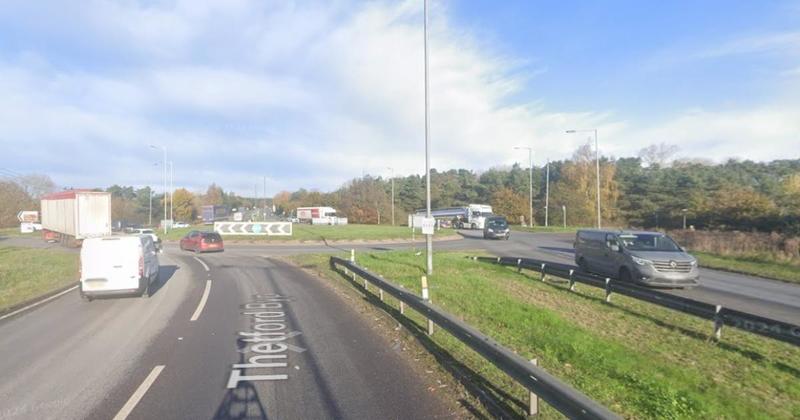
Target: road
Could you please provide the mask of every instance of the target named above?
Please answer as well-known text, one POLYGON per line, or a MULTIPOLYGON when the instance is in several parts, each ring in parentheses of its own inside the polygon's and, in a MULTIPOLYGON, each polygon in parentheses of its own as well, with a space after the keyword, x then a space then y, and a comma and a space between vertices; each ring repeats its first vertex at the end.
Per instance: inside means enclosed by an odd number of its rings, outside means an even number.
POLYGON ((86 418, 109 419, 121 413, 132 419, 209 418, 423 418, 452 417, 452 403, 428 391, 430 384, 388 340, 373 331, 372 318, 358 314, 331 286, 297 268, 277 260, 233 251, 197 257, 170 249, 161 256, 162 270, 156 292, 149 298, 99 299, 87 304, 74 292, 22 315, 0 322, 0 370, 4 375, 0 387, 0 418, 86 418))

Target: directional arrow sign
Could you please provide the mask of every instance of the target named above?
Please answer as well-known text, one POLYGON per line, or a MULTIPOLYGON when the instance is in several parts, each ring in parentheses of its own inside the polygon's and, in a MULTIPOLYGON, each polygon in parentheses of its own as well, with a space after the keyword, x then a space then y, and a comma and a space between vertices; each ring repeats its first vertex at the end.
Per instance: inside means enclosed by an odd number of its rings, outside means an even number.
POLYGON ((218 233, 225 235, 247 235, 292 236, 292 224, 289 222, 215 222, 214 226, 214 230, 218 233))
POLYGON ((19 222, 33 223, 37 223, 39 220, 39 216, 38 211, 21 211, 17 213, 17 218, 19 222))

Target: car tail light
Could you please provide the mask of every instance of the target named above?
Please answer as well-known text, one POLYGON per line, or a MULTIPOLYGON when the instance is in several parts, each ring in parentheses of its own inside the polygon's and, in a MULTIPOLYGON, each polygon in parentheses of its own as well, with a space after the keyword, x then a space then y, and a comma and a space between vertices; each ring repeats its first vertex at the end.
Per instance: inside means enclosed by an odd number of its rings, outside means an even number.
POLYGON ((139 277, 143 277, 144 275, 144 260, 143 256, 140 256, 139 261, 139 277))

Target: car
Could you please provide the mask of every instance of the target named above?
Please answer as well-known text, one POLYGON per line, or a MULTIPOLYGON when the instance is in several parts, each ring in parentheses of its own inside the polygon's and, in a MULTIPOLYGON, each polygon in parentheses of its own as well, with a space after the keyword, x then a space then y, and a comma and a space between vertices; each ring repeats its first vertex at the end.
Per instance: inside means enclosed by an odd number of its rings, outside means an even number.
POLYGON ((183 222, 177 222, 172 225, 173 228, 187 228, 191 226, 187 223, 183 222))
POLYGON ((162 244, 161 240, 153 229, 141 228, 134 228, 129 232, 133 234, 143 235, 147 235, 151 237, 158 250, 162 250, 162 244))
POLYGON ((80 256, 79 270, 80 296, 89 302, 97 296, 132 295, 149 296, 150 286, 158 277, 159 269, 158 252, 152 239, 149 235, 134 235, 124 236, 120 235, 85 239, 82 245, 80 256))
POLYGON ((191 231, 181 239, 179 245, 181 250, 190 250, 197 253, 204 252, 215 251, 220 252, 224 251, 224 244, 221 235, 215 232, 203 231, 191 231))
POLYGON ((644 285, 659 287, 690 288, 699 284, 699 272, 697 260, 688 253, 666 234, 660 232, 586 229, 577 231, 574 246, 576 264, 584 271, 617 278, 623 281, 634 282, 644 285))
POLYGON ((483 231, 483 239, 503 239, 508 240, 510 237, 510 229, 506 218, 502 216, 491 216, 486 218, 483 231))

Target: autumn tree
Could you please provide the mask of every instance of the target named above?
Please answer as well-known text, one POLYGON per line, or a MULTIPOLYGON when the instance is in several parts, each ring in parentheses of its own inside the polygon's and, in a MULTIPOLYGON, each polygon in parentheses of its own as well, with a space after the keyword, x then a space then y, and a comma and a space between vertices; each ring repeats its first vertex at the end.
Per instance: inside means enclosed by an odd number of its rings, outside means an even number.
POLYGON ((175 190, 172 197, 174 216, 176 220, 181 221, 190 222, 194 220, 197 214, 194 194, 184 188, 180 188, 175 190))
POLYGON ((39 210, 39 204, 29 196, 27 192, 17 183, 9 181, 0 181, 0 227, 11 227, 20 225, 17 217, 18 211, 29 210, 39 210))
POLYGON ((218 186, 213 182, 208 188, 206 193, 203 198, 203 203, 206 205, 223 205, 224 201, 224 192, 222 188, 218 186))
POLYGON ((529 213, 530 211, 527 196, 516 192, 510 188, 504 187, 494 192, 491 199, 491 205, 494 213, 500 215, 505 216, 509 223, 518 223, 524 219, 528 224, 529 213))
MULTIPOLYGON (((566 206, 570 224, 588 226, 594 225, 596 220, 596 200, 597 196, 596 171, 594 156, 591 146, 588 142, 577 149, 571 160, 566 162, 561 166, 560 173, 561 178, 552 189, 551 204, 557 206, 566 206)), ((617 183, 614 178, 616 167, 612 162, 602 161, 600 167, 600 189, 601 215, 604 223, 615 223, 618 218, 618 212, 617 201, 620 195, 617 183)))

